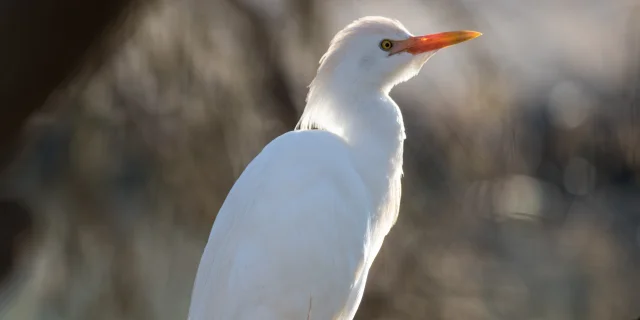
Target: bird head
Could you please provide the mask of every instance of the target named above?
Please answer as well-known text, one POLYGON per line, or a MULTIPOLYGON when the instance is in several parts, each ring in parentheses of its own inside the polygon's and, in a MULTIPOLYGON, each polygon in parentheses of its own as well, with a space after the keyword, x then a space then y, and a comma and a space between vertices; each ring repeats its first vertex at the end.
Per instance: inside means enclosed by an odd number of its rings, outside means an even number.
POLYGON ((473 31, 457 31, 440 33, 421 36, 414 36, 398 21, 382 17, 365 17, 355 21, 336 34, 332 41, 328 50, 321 59, 315 82, 328 80, 346 88, 352 88, 359 87, 382 90, 388 92, 395 85, 408 80, 417 75, 424 63, 440 49, 478 37, 481 33, 473 31))

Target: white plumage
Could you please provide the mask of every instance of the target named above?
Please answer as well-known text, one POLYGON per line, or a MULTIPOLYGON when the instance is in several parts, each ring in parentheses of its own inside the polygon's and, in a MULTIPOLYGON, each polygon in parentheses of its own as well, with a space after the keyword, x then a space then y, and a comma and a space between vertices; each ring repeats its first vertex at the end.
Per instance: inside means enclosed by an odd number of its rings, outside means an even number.
POLYGON ((398 215, 401 193, 402 158, 405 135, 402 116, 397 106, 388 94, 393 86, 416 75, 424 63, 437 49, 475 37, 470 31, 419 37, 414 37, 397 21, 380 17, 366 17, 352 23, 334 37, 326 54, 322 57, 316 77, 311 84, 306 106, 296 131, 286 133, 269 143, 247 167, 233 187, 218 214, 200 263, 194 285, 189 315, 190 320, 318 320, 353 319, 361 300, 369 269, 382 244, 398 215), (310 130, 313 126, 322 130, 310 130))

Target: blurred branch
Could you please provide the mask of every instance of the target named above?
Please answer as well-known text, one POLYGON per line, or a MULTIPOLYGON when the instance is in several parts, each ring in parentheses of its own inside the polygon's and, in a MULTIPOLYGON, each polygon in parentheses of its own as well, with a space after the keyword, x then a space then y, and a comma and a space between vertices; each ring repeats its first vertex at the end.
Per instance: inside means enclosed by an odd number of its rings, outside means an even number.
MULTIPOLYGON (((0 45, 3 49, 0 53, 0 111, 0 172, 11 161, 19 142, 18 138, 23 127, 30 115, 40 109, 52 92, 63 85, 82 69, 89 72, 99 67, 103 59, 107 56, 112 43, 115 27, 120 26, 134 4, 142 3, 142 0, 101 0, 95 1, 73 0, 0 0, 0 45)), ((33 216, 27 209, 14 200, 0 200, 0 283, 4 282, 12 269, 17 255, 18 240, 30 235, 33 224, 33 216)))
POLYGON ((23 124, 29 115, 41 107, 52 92, 63 84, 82 67, 89 69, 97 67, 107 52, 107 36, 134 3, 141 3, 143 0, 102 0, 94 1, 72 0, 5 0, 0 3, 0 45, 3 49, 0 56, 0 101, 2 105, 0 116, 0 157, 6 159, 10 144, 14 142, 23 124), (91 64, 82 64, 89 61, 87 55, 92 45, 97 47, 91 54, 91 64))
POLYGON ((0 225, 0 285, 3 285, 7 278, 15 263, 17 249, 23 245, 22 241, 27 239, 25 238, 32 233, 33 223, 28 209, 18 202, 13 200, 0 200, 0 215, 2 222, 0 225))
POLYGON ((251 30, 251 39, 247 39, 248 42, 254 44, 253 47, 259 49, 256 50, 256 58, 260 59, 259 64, 265 67, 264 78, 263 83, 269 86, 273 96, 276 100, 274 104, 274 110, 263 110, 267 114, 273 114, 284 123, 285 127, 293 129, 297 122, 298 118, 298 113, 294 102, 289 94, 290 90, 284 72, 284 68, 276 57, 273 56, 279 53, 273 51, 271 44, 277 42, 269 32, 269 23, 266 18, 261 15, 243 1, 237 0, 228 0, 230 4, 240 12, 248 19, 251 30))

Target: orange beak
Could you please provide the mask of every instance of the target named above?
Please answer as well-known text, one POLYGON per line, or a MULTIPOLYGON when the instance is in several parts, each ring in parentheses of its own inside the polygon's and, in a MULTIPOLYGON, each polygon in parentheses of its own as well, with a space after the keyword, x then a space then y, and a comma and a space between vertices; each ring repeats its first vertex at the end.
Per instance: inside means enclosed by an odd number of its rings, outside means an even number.
POLYGON ((426 52, 437 50, 479 37, 482 33, 474 31, 454 31, 452 32, 446 32, 421 36, 416 36, 405 40, 395 41, 391 54, 402 52, 407 52, 415 55, 426 52))

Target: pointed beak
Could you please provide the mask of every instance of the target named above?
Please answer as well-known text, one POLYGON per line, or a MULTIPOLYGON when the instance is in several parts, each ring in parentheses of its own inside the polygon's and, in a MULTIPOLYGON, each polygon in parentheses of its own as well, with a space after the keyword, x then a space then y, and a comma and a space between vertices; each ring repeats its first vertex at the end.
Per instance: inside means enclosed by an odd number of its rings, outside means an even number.
POLYGON ((393 52, 390 54, 393 54, 405 51, 415 55, 426 52, 438 50, 450 46, 479 37, 482 33, 474 31, 454 31, 450 32, 446 32, 421 36, 416 36, 405 40, 397 41, 394 45, 393 52))

